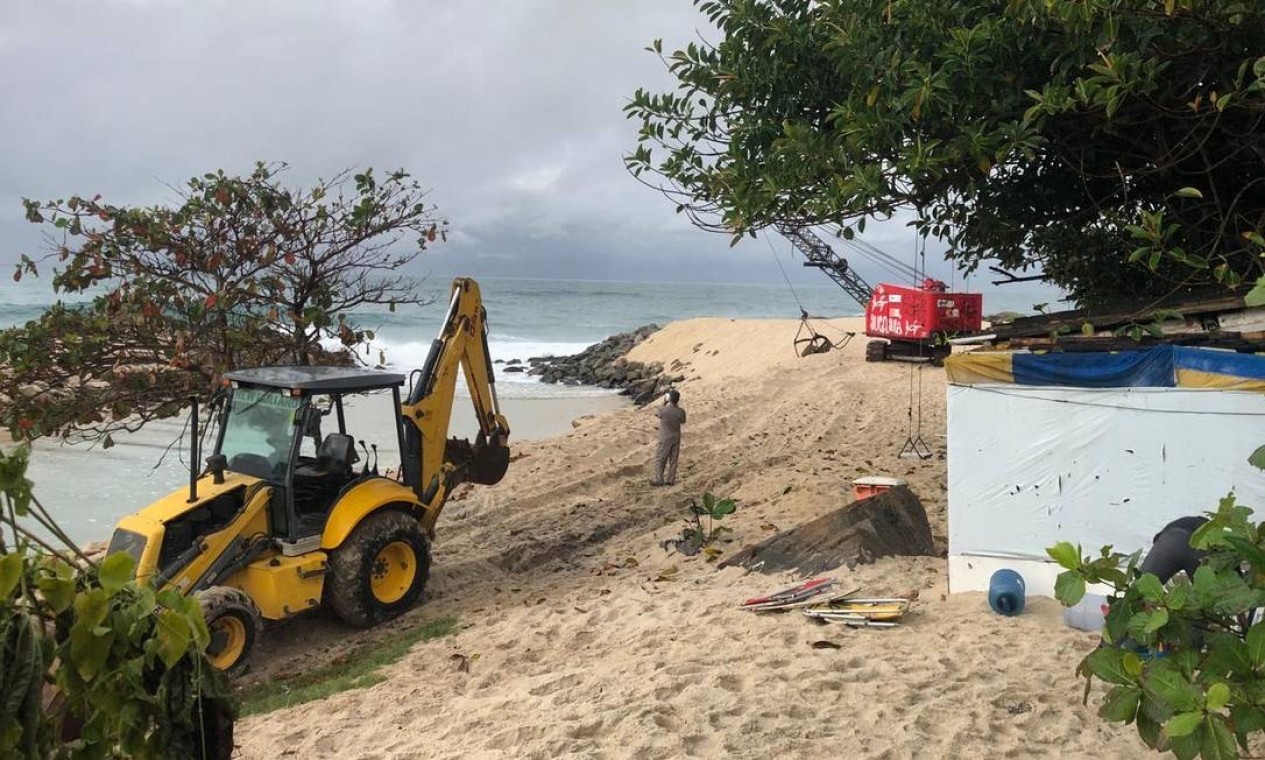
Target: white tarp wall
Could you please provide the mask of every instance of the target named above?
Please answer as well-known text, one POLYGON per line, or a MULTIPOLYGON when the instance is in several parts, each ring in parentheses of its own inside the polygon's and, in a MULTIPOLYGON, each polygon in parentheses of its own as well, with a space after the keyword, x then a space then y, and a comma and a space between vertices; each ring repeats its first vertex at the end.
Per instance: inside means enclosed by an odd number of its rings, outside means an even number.
POLYGON ((1049 561, 1044 549, 1061 540, 1081 544, 1086 553, 1096 557, 1101 547, 1109 544, 1122 553, 1148 548, 1154 535, 1173 518, 1210 511, 1230 491, 1265 519, 1265 474, 1246 463, 1250 454, 1265 442, 1265 394, 1239 391, 1157 388, 1077 389, 995 384, 948 387, 948 514, 950 592, 987 590, 992 571, 1007 566, 1024 575, 1028 593, 1051 596, 1059 568, 1049 561))

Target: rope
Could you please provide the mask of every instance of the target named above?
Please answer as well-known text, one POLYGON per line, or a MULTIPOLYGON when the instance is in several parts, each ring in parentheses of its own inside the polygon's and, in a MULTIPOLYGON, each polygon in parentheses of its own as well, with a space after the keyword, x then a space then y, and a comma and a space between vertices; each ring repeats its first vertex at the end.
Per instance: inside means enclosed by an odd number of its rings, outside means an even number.
POLYGON ((808 316, 806 311, 793 286, 769 238, 766 235, 765 240, 774 259, 790 291, 800 310, 803 319, 807 320, 808 316))
MULTIPOLYGON (((1079 406, 1150 413, 1180 414, 1198 416, 1265 417, 1265 413, 1243 411, 1197 410, 1170 408, 1137 407, 1034 395, 982 385, 961 385, 954 383, 957 387, 969 387, 975 390, 1006 396, 1079 406)), ((1156 392, 1165 393, 1172 389, 1151 389, 1129 388, 1131 394, 1156 392)))
POLYGON ((842 225, 836 225, 838 234, 836 236, 845 245, 869 259, 874 263, 894 274, 899 278, 905 278, 916 277, 916 271, 900 260, 866 241, 859 238, 849 239, 842 237, 842 225))
MULTIPOLYGON (((922 399, 923 393, 922 376, 923 364, 919 363, 916 367, 911 364, 910 373, 909 400, 907 414, 907 439, 898 453, 898 458, 916 458, 925 460, 933 456, 929 446, 924 440, 921 432, 922 420, 922 399), (915 387, 914 380, 915 372, 917 372, 917 424, 915 433, 915 387)), ((915 286, 922 280, 922 274, 925 274, 925 239, 923 243, 920 257, 917 232, 913 253, 913 266, 909 268, 914 272, 915 286), (919 268, 920 262, 922 267, 921 274, 919 268)), ((918 341, 919 348, 918 355, 922 358, 926 345, 925 341, 918 341)))

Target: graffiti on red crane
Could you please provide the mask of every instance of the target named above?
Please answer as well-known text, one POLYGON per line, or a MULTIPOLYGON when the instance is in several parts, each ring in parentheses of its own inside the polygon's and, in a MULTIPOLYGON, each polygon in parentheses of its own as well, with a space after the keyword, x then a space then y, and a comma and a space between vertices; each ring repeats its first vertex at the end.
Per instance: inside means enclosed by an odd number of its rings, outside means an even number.
POLYGON ((913 321, 907 322, 900 317, 899 309, 888 315, 872 313, 869 319, 868 332, 887 335, 921 336, 924 327, 920 321, 913 321))

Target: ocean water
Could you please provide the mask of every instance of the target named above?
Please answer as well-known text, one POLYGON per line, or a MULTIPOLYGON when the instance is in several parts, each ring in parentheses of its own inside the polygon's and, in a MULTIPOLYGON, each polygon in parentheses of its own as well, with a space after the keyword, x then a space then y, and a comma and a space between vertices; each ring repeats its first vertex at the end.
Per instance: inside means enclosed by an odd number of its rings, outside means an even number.
MULTIPOLYGON (((812 315, 825 317, 858 316, 863 310, 823 275, 821 284, 787 286, 785 282, 765 284, 657 283, 482 278, 479 282, 488 314, 491 352, 495 360, 525 360, 537 356, 573 354, 610 336, 645 325, 701 316, 744 318, 799 318, 801 305, 812 315)), ((369 308, 349 314, 351 323, 375 331, 375 339, 363 356, 371 365, 383 360, 388 368, 407 371, 421 366, 442 320, 450 281, 433 278, 420 281, 421 291, 433 297, 435 302, 425 307, 369 308)), ((45 281, 28 279, 0 284, 0 327, 14 326, 37 317, 55 298, 45 281)), ((542 384, 522 373, 498 373, 498 386, 505 397, 547 397, 584 395, 595 391, 542 384)), ((985 314, 1007 310, 1030 313, 1034 303, 1053 300, 1048 294, 1035 289, 994 288, 985 295, 985 314)))
MULTIPOLYGON (((643 283, 480 278, 490 329, 490 349, 495 360, 526 360, 534 356, 574 354, 607 337, 648 324, 699 316, 798 319, 801 302, 810 315, 825 317, 857 316, 862 309, 824 276, 820 285, 768 284, 643 283)), ((30 474, 39 496, 76 541, 105 540, 120 517, 187 483, 188 463, 184 433, 185 414, 173 419, 155 421, 137 433, 116 436, 117 445, 109 449, 41 440, 34 446, 30 474)), ((497 389, 513 431, 512 441, 555 435, 569 429, 573 418, 629 403, 609 390, 543 384, 524 373, 497 372, 497 389)), ((351 315, 352 322, 377 334, 365 358, 405 373, 421 366, 442 319, 450 282, 433 278, 420 284, 436 301, 426 307, 368 309, 351 315)), ((55 299, 46 281, 27 279, 0 285, 0 327, 18 325, 35 318, 55 299)), ((1054 300, 1039 292, 1001 290, 985 295, 985 313, 1006 310, 1031 312, 1033 303, 1054 300)), ((468 403, 459 403, 465 388, 459 387, 452 434, 468 438, 478 429, 468 403)), ((383 465, 399 457, 389 444, 384 450, 383 465)), ((350 429, 374 431, 381 426, 365 424, 350 429)))

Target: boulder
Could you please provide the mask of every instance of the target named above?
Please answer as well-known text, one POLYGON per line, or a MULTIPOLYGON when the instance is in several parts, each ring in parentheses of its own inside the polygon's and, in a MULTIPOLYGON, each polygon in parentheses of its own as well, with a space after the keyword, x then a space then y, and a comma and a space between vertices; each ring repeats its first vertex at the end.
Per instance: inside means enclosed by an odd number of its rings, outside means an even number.
MULTIPOLYGON (((589 346, 577 355, 558 357, 530 357, 523 368, 530 366, 529 374, 539 376, 543 382, 573 385, 594 385, 605 388, 616 388, 636 399, 644 399, 655 394, 663 368, 661 364, 644 365, 628 361, 625 355, 636 345, 660 328, 653 324, 643 326, 629 333, 613 336, 589 346)), ((506 362, 507 367, 520 364, 517 359, 506 362)), ((645 400, 636 402, 644 404, 645 400)))
POLYGON ((918 498, 906 487, 897 487, 832 511, 812 521, 745 548, 721 563, 721 567, 734 566, 769 574, 791 571, 803 576, 814 576, 842 566, 853 567, 858 564, 868 564, 882 556, 934 556, 935 550, 927 515, 918 498))

